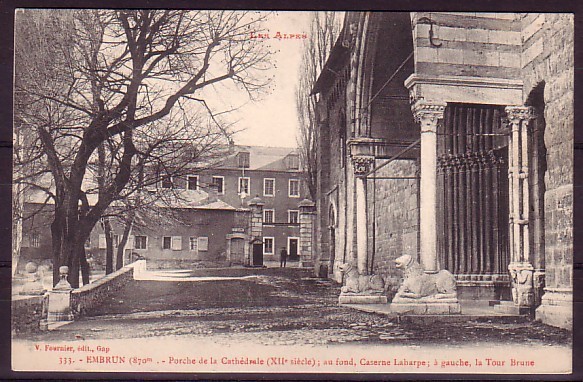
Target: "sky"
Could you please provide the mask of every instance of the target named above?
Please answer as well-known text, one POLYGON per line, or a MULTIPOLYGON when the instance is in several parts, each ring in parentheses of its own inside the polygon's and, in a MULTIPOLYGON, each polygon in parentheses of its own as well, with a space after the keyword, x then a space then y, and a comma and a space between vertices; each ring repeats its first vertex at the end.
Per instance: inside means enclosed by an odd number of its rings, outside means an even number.
MULTIPOLYGON (((236 130, 243 130, 234 135, 235 144, 282 147, 297 147, 298 120, 296 112, 295 91, 301 59, 301 55, 304 39, 281 39, 271 38, 265 40, 275 52, 273 58, 275 66, 274 71, 275 77, 274 81, 275 89, 269 94, 264 96, 258 101, 249 101, 245 94, 232 94, 228 102, 234 106, 245 105, 230 115, 229 119, 238 122, 232 127, 236 130)), ((308 33, 309 27, 310 12, 277 12, 271 15, 266 24, 270 36, 275 36, 277 32, 299 34, 308 33)))

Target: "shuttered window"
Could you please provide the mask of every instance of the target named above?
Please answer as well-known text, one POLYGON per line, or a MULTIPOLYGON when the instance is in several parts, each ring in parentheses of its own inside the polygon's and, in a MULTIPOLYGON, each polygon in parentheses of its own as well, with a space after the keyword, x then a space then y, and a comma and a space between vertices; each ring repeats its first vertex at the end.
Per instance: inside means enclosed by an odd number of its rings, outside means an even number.
POLYGON ((198 240, 198 251, 208 251, 209 241, 208 237, 199 237, 198 240))
POLYGON ((182 250, 182 237, 180 236, 173 236, 171 242, 171 249, 174 250, 182 250))

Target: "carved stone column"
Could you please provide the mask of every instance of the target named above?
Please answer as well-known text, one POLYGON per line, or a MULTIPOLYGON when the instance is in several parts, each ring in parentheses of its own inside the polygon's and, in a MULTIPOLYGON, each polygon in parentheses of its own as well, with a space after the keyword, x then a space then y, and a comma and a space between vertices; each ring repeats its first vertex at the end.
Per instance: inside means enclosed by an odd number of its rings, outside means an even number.
POLYGON ((428 103, 423 100, 419 100, 413 106, 413 113, 416 120, 420 123, 421 132, 420 179, 420 262, 425 271, 432 273, 439 271, 437 252, 437 191, 436 187, 437 177, 437 128, 439 120, 443 119, 446 104, 442 103, 428 103))
POLYGON ((512 282, 512 294, 514 303, 519 309, 533 307, 535 302, 533 278, 534 274, 534 268, 531 262, 531 257, 529 245, 529 184, 528 180, 529 172, 528 153, 529 122, 534 117, 532 107, 506 107, 507 116, 511 126, 511 137, 509 147, 509 194, 510 198, 509 229, 511 261, 508 267, 512 282))
POLYGON ((367 219, 367 210, 366 177, 367 173, 371 170, 371 167, 374 162, 374 156, 353 156, 352 159, 356 181, 356 212, 357 258, 357 263, 359 274, 368 274, 367 265, 368 240, 367 219))
POLYGON ((396 268, 402 270, 404 278, 398 290, 391 303, 390 311, 400 314, 461 314, 461 308, 457 296, 457 288, 454 276, 448 270, 441 270, 438 259, 437 236, 437 131, 439 120, 443 119, 446 103, 430 103, 419 99, 412 107, 413 114, 421 129, 420 188, 420 264, 414 256, 406 255, 401 256, 395 260, 396 268), (437 288, 438 283, 443 287, 437 288))

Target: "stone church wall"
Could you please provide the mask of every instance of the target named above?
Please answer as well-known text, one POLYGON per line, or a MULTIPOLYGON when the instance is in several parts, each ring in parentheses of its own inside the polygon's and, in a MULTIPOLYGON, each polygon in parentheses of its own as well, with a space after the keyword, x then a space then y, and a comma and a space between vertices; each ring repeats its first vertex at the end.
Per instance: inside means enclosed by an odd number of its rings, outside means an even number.
POLYGON ((545 220, 544 224, 545 258, 545 295, 542 307, 537 310, 537 317, 548 323, 569 328, 571 319, 569 308, 573 285, 573 192, 574 96, 574 27, 572 14, 522 14, 521 18, 523 47, 522 52, 522 77, 524 81, 524 91, 525 103, 532 89, 544 83, 544 120, 545 126, 544 143, 547 151, 546 156, 547 171, 544 178, 545 190, 544 200, 545 220))
MULTIPOLYGON (((394 261, 397 257, 406 254, 418 257, 419 210, 418 193, 418 179, 376 179, 378 180, 367 180, 369 236, 369 254, 371 254, 374 245, 374 257, 372 269, 377 273, 397 278, 401 276, 400 272, 395 268, 394 261), (373 231, 373 221, 375 226, 373 231)), ((374 174, 375 177, 414 177, 418 175, 418 164, 416 160, 395 160, 374 174)), ((376 167, 384 161, 376 160, 376 167)))

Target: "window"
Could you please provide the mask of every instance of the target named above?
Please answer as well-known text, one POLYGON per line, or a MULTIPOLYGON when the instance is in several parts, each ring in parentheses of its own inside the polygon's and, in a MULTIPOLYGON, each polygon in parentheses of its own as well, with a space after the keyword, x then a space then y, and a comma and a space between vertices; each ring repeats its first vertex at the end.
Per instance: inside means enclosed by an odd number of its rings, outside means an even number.
POLYGON ((274 222, 274 210, 272 209, 264 209, 263 212, 263 223, 266 224, 273 224, 274 222))
POLYGON ((263 240, 264 250, 264 254, 273 254, 274 252, 274 238, 272 237, 264 237, 263 240))
POLYGON ((198 240, 198 251, 208 251, 209 241, 208 237, 199 237, 198 240))
POLYGON ((39 248, 40 246, 40 234, 38 233, 34 233, 30 235, 30 246, 35 248, 39 248))
POLYGON ((98 248, 101 249, 105 249, 107 248, 106 239, 106 235, 104 234, 99 234, 99 239, 98 248))
POLYGON ((289 192, 288 196, 291 197, 299 197, 300 195, 300 181, 297 179, 290 179, 289 182, 289 192))
POLYGON ((173 184, 172 177, 168 175, 166 176, 164 176, 161 181, 161 187, 164 188, 169 189, 173 188, 173 184))
POLYGON ((264 196, 274 196, 275 186, 275 179, 273 178, 264 178, 264 191, 263 189, 264 196))
POLYGON ((182 237, 180 236, 172 236, 171 241, 171 249, 174 250, 182 250, 182 237))
POLYGON ((190 251, 193 251, 197 252, 198 250, 198 238, 196 237, 190 237, 189 240, 189 247, 190 251))
POLYGON ((250 166, 250 153, 248 152, 240 152, 237 154, 238 160, 238 167, 241 168, 249 168, 250 166))
POLYGON ((163 249, 171 249, 171 247, 172 237, 168 236, 164 236, 163 239, 163 249))
POLYGON ((250 178, 248 177, 239 177, 239 186, 238 193, 240 194, 244 193, 248 195, 249 193, 250 195, 250 178))
POLYGON ((213 176, 212 178, 212 182, 217 185, 217 190, 218 194, 224 194, 224 177, 222 176, 213 176))
POLYGON ((287 158, 287 161, 288 169, 293 170, 298 170, 299 168, 299 156, 296 154, 289 154, 287 158))
POLYGON ((297 210, 288 210, 288 223, 297 224, 299 223, 299 211, 297 210))
POLYGON ((187 189, 190 190, 197 190, 198 188, 198 176, 190 175, 188 176, 187 177, 187 189))
POLYGON ((140 235, 136 235, 134 238, 134 248, 137 249, 147 249, 147 236, 140 235))

